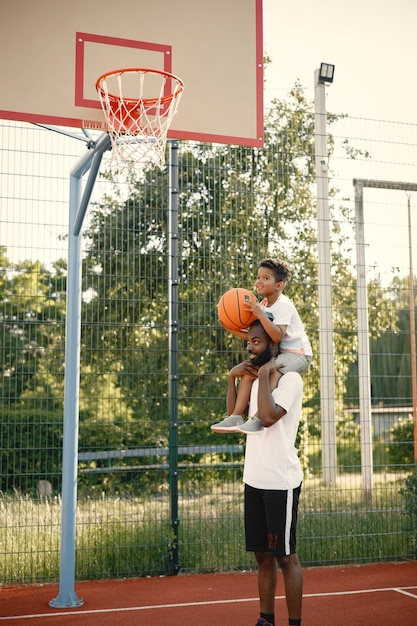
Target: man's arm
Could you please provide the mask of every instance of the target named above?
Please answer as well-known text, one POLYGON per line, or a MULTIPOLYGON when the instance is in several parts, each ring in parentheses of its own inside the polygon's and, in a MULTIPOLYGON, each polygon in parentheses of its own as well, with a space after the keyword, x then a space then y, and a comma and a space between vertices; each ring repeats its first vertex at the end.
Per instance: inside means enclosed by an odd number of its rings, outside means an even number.
POLYGON ((258 375, 259 380, 258 397, 258 416, 261 420, 264 427, 270 427, 286 414, 286 410, 275 403, 270 387, 270 372, 276 366, 275 357, 259 368, 258 375))
POLYGON ((226 326, 219 320, 220 324, 222 325, 224 329, 236 336, 245 341, 247 341, 247 330, 241 329, 243 330, 234 330, 230 329, 226 326))

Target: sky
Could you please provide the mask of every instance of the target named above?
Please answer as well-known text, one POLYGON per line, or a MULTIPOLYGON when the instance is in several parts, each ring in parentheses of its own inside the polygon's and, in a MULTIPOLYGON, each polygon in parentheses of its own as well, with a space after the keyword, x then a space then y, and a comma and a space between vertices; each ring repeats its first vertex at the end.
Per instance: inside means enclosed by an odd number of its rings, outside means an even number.
MULTIPOLYGON (((308 100, 314 100, 314 74, 322 62, 335 64, 335 81, 326 88, 326 109, 334 113, 348 113, 350 118, 403 122, 414 125, 410 141, 415 146, 408 162, 413 165, 408 169, 393 165, 396 159, 393 153, 387 156, 388 168, 385 179, 417 181, 417 85, 415 63, 417 59, 417 0, 263 0, 264 26, 264 51, 273 60, 266 72, 265 102, 274 97, 284 100, 297 80, 301 82, 308 100)), ((399 249, 397 256, 405 249, 404 239, 405 199, 401 195, 398 211, 392 211, 392 204, 375 203, 376 216, 372 230, 381 242, 386 237, 392 242, 392 234, 398 232, 399 249), (401 232, 393 230, 399 227, 401 213, 401 232)), ((36 242, 56 239, 56 232, 61 232, 62 225, 43 227, 41 219, 38 226, 23 214, 20 221, 16 213, 7 241, 16 241, 15 235, 18 228, 20 240, 27 225, 26 247, 23 251, 18 249, 9 251, 14 260, 25 258, 32 244, 36 227, 36 242)), ((359 169, 344 174, 347 181, 348 191, 352 195, 352 177, 371 178, 373 173, 362 162, 359 169)), ((60 193, 50 184, 47 192, 64 205, 67 203, 68 193, 66 183, 60 193)), ((16 196, 19 200, 19 210, 28 210, 32 216, 39 207, 29 199, 34 195, 28 192, 28 209, 24 205, 21 193, 16 196)), ((385 253, 384 246, 380 242, 371 261, 381 265, 385 253)), ((49 253, 56 258, 65 254, 66 241, 57 241, 56 248, 49 253)), ((69 156, 64 177, 78 158, 69 156)), ((72 143, 70 150, 82 154, 75 140, 67 140, 72 143)), ((394 141, 407 141, 408 137, 398 137, 398 132, 394 141)), ((345 136, 353 137, 350 128, 345 136)), ((403 135, 407 134, 410 127, 405 127, 403 135)), ((375 124, 372 132, 379 133, 375 124)), ((48 130, 44 139, 48 141, 48 130)), ((414 236, 417 245, 417 231, 414 236)), ((371 126, 366 122, 367 131, 371 126)))
POLYGON ((314 84, 314 71, 324 62, 335 65, 334 83, 327 90, 327 109, 337 113, 348 112, 350 116, 417 123, 417 82, 416 78, 417 44, 417 0, 263 0, 264 20, 264 50, 272 59, 272 64, 266 75, 266 98, 276 97, 284 98, 298 78, 307 91, 307 95, 313 98, 314 84))
MULTIPOLYGON (((347 194, 351 196, 351 210, 354 211, 353 178, 417 182, 417 84, 415 64, 417 59, 417 0, 286 0, 263 0, 264 22, 264 51, 273 61, 266 71, 265 101, 275 97, 284 100, 297 80, 302 84, 308 101, 314 102, 314 74, 322 61, 335 65, 334 82, 326 87, 326 111, 334 113, 347 113, 350 121, 344 132, 352 144, 360 144, 360 132, 373 139, 373 143, 362 144, 373 153, 370 162, 341 160, 340 180, 346 181, 347 194), (406 123, 390 127, 393 137, 387 137, 388 124, 377 124, 368 120, 379 120, 406 123)), ((373 266, 382 282, 389 281, 392 267, 400 267, 403 275, 409 268, 407 196, 403 191, 392 192, 367 189, 364 195, 365 234, 367 243, 366 261, 373 266)), ((417 194, 413 193, 411 197, 413 254, 417 264, 417 194)))

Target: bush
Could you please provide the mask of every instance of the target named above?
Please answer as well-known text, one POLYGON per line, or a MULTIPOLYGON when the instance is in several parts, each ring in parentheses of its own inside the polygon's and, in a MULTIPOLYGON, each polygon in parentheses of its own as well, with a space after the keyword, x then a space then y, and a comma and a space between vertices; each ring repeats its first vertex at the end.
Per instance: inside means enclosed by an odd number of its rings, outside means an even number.
POLYGON ((415 469, 413 473, 409 475, 405 481, 405 487, 400 490, 400 493, 404 496, 406 513, 409 518, 409 523, 411 534, 411 539, 414 552, 414 555, 417 556, 417 469, 415 469))
POLYGON ((5 492, 12 492, 15 488, 24 493, 31 492, 35 495, 37 482, 42 479, 49 480, 52 484, 54 491, 59 490, 61 483, 62 461, 62 411, 51 407, 40 408, 30 401, 15 404, 8 411, 3 414, 0 426, 0 439, 2 443, 0 454, 0 489, 5 492))
POLYGON ((389 462, 393 465, 400 465, 400 466, 414 463, 414 426, 413 419, 411 416, 405 419, 400 419, 391 429, 391 442, 387 445, 387 449, 389 456, 389 462))

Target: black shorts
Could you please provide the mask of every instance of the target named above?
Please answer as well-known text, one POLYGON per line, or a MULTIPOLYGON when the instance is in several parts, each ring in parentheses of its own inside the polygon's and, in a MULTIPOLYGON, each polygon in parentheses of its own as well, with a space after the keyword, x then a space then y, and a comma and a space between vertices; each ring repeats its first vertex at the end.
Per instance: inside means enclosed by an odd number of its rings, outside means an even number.
POLYGON ((295 489, 289 490, 265 490, 257 489, 245 484, 244 500, 245 506, 245 522, 246 550, 254 552, 270 552, 277 557, 285 556, 296 552, 296 530, 298 514, 298 507, 301 485, 295 489))

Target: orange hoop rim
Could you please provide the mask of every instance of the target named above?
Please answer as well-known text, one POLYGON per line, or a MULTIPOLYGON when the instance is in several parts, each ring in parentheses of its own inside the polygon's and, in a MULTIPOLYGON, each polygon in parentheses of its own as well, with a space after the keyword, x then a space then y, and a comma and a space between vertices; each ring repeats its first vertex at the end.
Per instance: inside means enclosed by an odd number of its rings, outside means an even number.
POLYGON ((116 70, 109 71, 101 75, 97 80, 95 85, 97 90, 100 94, 116 101, 122 100, 127 103, 143 103, 147 106, 152 106, 158 103, 167 104, 180 95, 184 89, 184 83, 179 77, 167 71, 148 68, 125 68, 116 70), (122 97, 119 95, 108 92, 105 92, 102 86, 103 81, 114 76, 122 75, 128 73, 143 73, 156 74, 177 81, 177 86, 175 91, 167 96, 151 98, 142 98, 122 97))

